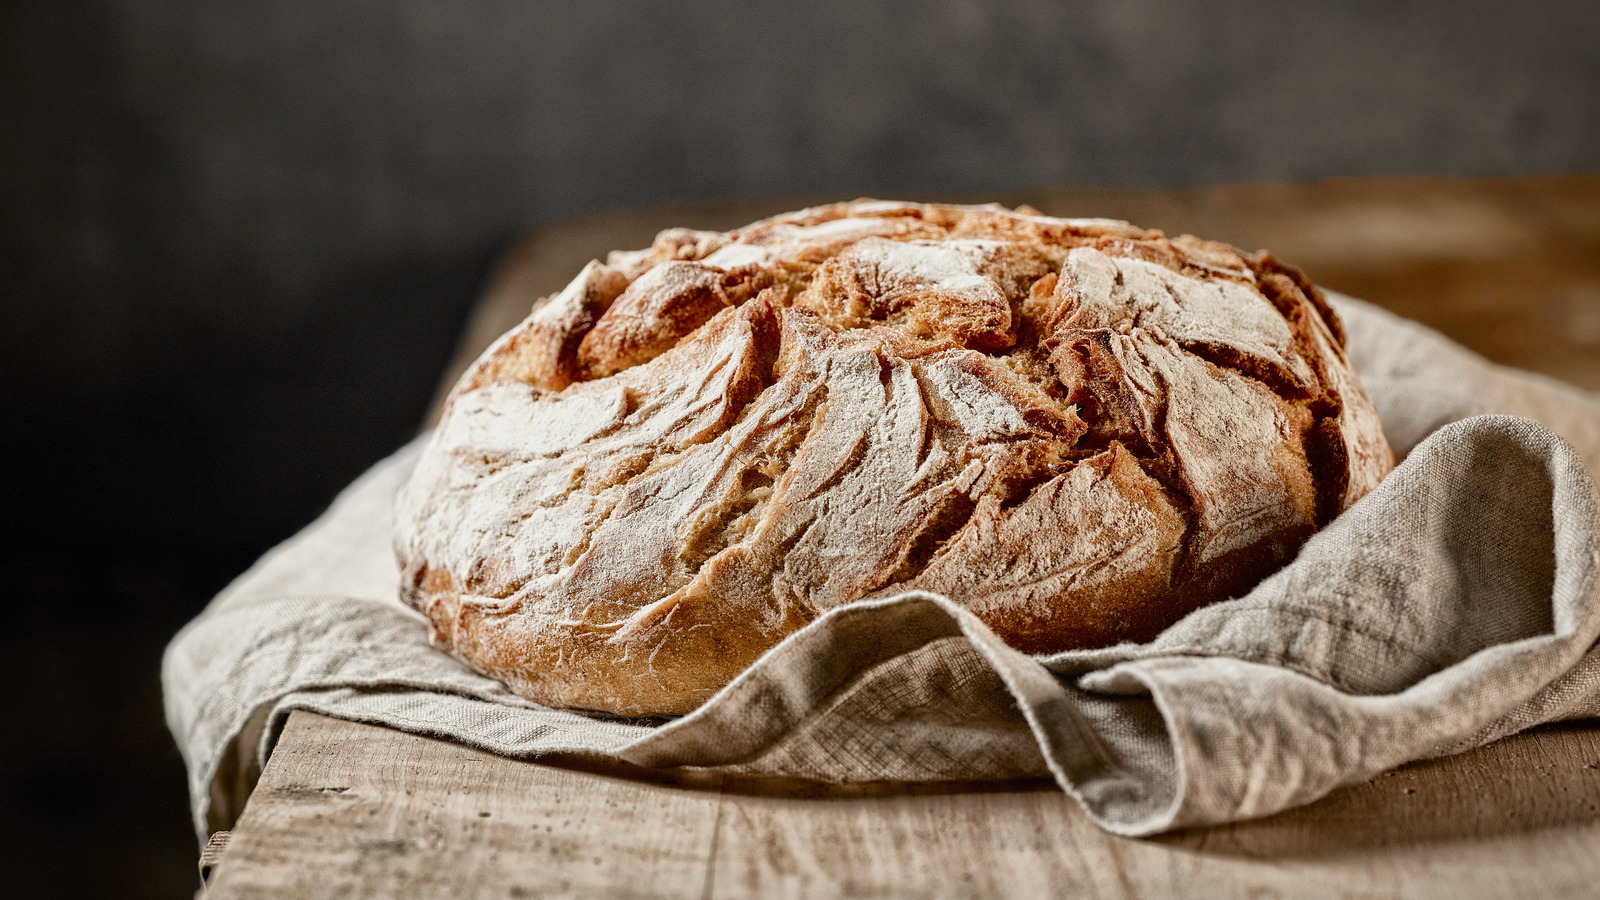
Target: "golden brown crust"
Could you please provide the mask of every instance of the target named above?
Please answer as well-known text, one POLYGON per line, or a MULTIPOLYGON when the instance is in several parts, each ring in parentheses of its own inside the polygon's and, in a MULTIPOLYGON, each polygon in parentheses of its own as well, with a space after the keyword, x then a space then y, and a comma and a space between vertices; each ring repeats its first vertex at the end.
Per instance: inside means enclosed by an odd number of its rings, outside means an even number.
POLYGON ((916 587, 939 592, 968 607, 1015 647, 1039 653, 1149 638, 1197 605, 1241 592, 1288 559, 1314 530, 1369 490, 1393 464, 1374 413, 1344 359, 1339 323, 1308 279, 1270 256, 1103 220, 1063 220, 1003 209, 858 201, 789 213, 727 234, 673 228, 648 248, 595 263, 488 352, 463 379, 398 505, 396 541, 406 599, 429 616, 435 641, 534 701, 638 716, 689 711, 785 636, 836 605, 916 587))

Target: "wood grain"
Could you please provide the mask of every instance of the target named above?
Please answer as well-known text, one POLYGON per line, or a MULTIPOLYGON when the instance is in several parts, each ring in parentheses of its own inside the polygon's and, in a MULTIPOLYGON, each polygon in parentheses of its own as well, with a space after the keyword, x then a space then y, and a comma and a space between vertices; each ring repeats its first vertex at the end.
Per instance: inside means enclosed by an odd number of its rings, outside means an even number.
POLYGON ((382 728, 294 713, 229 843, 226 862, 213 876, 209 897, 575 896, 699 896, 716 828, 717 794, 673 788, 670 782, 629 781, 498 758, 470 748, 382 728))
POLYGON ((1118 838, 1095 827, 1069 798, 1049 784, 828 786, 691 773, 643 773, 612 766, 539 764, 505 759, 448 742, 296 712, 289 723, 213 877, 207 897, 810 897, 956 897, 989 896, 1131 898, 1194 897, 1591 897, 1600 871, 1600 725, 1539 729, 1454 758, 1414 765, 1269 819, 1145 840, 1118 838))

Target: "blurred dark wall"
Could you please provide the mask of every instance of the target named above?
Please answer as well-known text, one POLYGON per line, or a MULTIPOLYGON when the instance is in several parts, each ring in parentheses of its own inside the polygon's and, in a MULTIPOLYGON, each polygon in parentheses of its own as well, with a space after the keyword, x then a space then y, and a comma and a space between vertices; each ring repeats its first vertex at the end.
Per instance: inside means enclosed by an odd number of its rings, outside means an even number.
POLYGON ((53 459, 28 507, 50 536, 259 544, 288 532, 363 464, 407 434, 449 349, 473 282, 498 240, 554 216, 679 198, 744 193, 918 194, 1011 189, 1059 179, 1164 185, 1375 174, 1505 174, 1589 169, 1600 156, 1600 17, 1593 2, 1506 4, 1100 2, 1096 3, 567 3, 304 0, 62 3, 9 1, 1 14, 0 258, 7 317, 5 365, 27 444, 53 459), (95 502, 94 515, 59 500, 63 489, 95 502))
POLYGON ((693 197, 802 192, 889 196, 1008 190, 1056 180, 1165 186, 1377 174, 1514 174, 1600 170, 1600 4, 1585 2, 1482 3, 1098 2, 571 3, 260 0, 256 2, 0 1, 0 360, 9 505, 1 559, 22 615, 0 652, 0 676, 33 687, 0 734, 8 755, 0 824, 20 831, 32 872, 88 833, 100 863, 40 885, 103 884, 141 859, 158 885, 193 848, 151 837, 185 829, 177 762, 161 733, 152 678, 161 643, 231 574, 314 515, 347 480, 413 434, 474 294, 498 249, 520 230, 569 214, 693 197), (126 816, 152 816, 146 850, 130 849, 126 816))

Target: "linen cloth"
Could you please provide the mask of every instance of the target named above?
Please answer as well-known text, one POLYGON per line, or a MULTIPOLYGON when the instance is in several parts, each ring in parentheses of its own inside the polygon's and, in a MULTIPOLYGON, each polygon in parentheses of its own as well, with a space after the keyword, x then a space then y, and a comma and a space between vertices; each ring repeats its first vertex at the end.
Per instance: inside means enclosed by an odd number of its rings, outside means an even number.
POLYGON ((1131 836, 1268 815, 1409 761, 1462 751, 1540 723, 1600 715, 1600 501, 1590 472, 1600 471, 1600 400, 1551 380, 1492 365, 1428 330, 1364 303, 1335 295, 1352 357, 1402 463, 1376 490, 1311 539, 1293 562, 1245 596, 1197 610, 1149 643, 1031 658, 1006 646, 977 618, 941 597, 918 591, 834 610, 783 642, 697 711, 668 722, 605 719, 537 706, 428 645, 425 620, 397 600, 398 572, 390 549, 391 499, 420 448, 416 442, 370 469, 310 527, 266 555, 174 638, 162 664, 167 719, 187 762, 196 828, 201 835, 229 825, 241 802, 221 774, 231 758, 262 765, 289 710, 302 709, 451 739, 515 758, 578 753, 652 767, 701 766, 829 781, 991 779, 1049 774, 1108 830, 1131 836))

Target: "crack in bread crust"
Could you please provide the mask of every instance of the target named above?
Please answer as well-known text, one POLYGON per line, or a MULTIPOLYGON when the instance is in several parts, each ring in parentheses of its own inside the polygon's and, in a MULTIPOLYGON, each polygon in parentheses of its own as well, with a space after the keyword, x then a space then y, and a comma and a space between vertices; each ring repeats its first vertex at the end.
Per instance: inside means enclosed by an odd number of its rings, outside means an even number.
POLYGON ((968 607, 1014 647, 1041 653, 1148 638, 1198 605, 1242 592, 1287 559, 1315 529, 1366 493, 1394 463, 1370 404, 1344 359, 1340 324, 1305 276, 1268 255, 1106 220, 1061 220, 1022 210, 859 201, 792 212, 726 234, 671 228, 650 247, 595 262, 488 351, 453 390, 445 415, 397 502, 396 539, 404 598, 429 617, 434 641, 535 702, 636 716, 688 712, 777 642, 831 607, 910 588, 935 590, 968 607))

